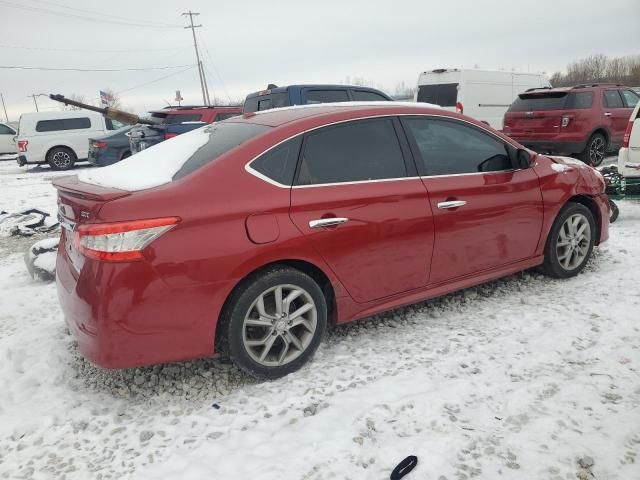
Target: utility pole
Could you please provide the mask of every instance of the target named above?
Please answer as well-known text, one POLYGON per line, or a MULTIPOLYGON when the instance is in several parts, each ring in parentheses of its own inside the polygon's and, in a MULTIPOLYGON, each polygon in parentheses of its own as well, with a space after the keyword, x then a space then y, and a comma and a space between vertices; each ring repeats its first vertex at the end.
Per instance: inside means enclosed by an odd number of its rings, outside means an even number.
POLYGON ((193 38, 198 70, 202 93, 203 101, 204 105, 210 105, 209 98, 208 89, 206 83, 203 66, 199 56, 199 52, 195 32, 195 28, 203 27, 200 25, 194 25, 193 20, 193 16, 199 15, 199 13, 194 12, 190 11, 180 14, 183 16, 189 16, 190 25, 183 28, 187 29, 191 29, 192 31, 193 38))
POLYGON ((38 106, 36 99, 36 97, 39 95, 33 94, 32 95, 28 95, 28 96, 33 98, 33 99, 37 113, 39 111, 38 106))
POLYGON ((0 93, 0 98, 2 102, 2 105, 3 107, 6 120, 6 122, 10 122, 9 121, 8 117, 5 103, 4 98, 2 93, 0 93))

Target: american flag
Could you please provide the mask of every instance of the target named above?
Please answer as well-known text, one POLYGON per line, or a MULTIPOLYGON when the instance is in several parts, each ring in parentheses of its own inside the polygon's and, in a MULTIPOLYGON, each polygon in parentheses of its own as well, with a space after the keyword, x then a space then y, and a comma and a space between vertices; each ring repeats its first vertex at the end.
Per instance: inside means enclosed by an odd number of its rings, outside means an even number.
POLYGON ((100 95, 101 103, 104 105, 109 105, 109 103, 113 101, 113 99, 112 95, 107 92, 103 91, 100 91, 100 95))

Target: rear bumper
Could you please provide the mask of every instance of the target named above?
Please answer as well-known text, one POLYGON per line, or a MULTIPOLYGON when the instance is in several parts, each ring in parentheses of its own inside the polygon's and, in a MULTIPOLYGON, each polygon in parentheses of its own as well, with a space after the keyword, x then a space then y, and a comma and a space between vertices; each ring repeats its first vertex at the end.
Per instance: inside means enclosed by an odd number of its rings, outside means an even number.
POLYGON ((569 142, 554 140, 530 140, 525 138, 511 137, 519 143, 526 147, 539 153, 564 154, 576 154, 582 152, 586 146, 586 141, 573 141, 569 142))
POLYGON ((629 156, 629 148, 622 147, 619 151, 618 158, 618 171, 626 178, 635 178, 640 177, 640 162, 631 162, 629 156))
POLYGON ((62 236, 57 258, 56 271, 57 293, 67 326, 77 341, 80 354, 90 362, 104 368, 128 368, 211 356, 214 352, 214 338, 216 322, 221 303, 217 299, 215 286, 196 286, 185 288, 169 287, 159 276, 148 262, 109 263, 86 259, 78 272, 72 265, 65 251, 65 242, 62 236))

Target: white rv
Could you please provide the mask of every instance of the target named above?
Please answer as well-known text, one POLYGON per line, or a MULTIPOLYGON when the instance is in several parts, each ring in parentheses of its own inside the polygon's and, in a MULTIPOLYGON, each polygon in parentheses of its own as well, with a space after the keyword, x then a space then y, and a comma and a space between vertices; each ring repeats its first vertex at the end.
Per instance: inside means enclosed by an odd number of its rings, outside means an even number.
POLYGON ((487 123, 495 129, 501 130, 503 125, 503 118, 506 111, 518 94, 530 88, 551 87, 550 83, 543 74, 519 73, 499 71, 460 69, 437 69, 423 72, 419 75, 415 101, 437 104, 449 110, 456 111, 487 123))

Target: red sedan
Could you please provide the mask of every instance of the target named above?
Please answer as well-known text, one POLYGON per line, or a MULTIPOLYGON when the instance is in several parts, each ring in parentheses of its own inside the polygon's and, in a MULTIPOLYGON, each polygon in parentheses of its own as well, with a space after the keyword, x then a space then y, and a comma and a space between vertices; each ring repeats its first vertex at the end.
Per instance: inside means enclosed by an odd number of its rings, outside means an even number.
POLYGON ((539 156, 482 123, 461 115, 428 106, 390 103, 338 104, 279 109, 233 118, 172 139, 110 167, 55 181, 63 227, 57 263, 57 286, 64 315, 84 357, 103 368, 123 368, 203 357, 222 351, 247 373, 262 378, 276 378, 298 369, 314 354, 328 326, 358 319, 534 267, 559 278, 573 277, 585 267, 594 247, 608 238, 608 206, 601 174, 576 160, 539 156))

